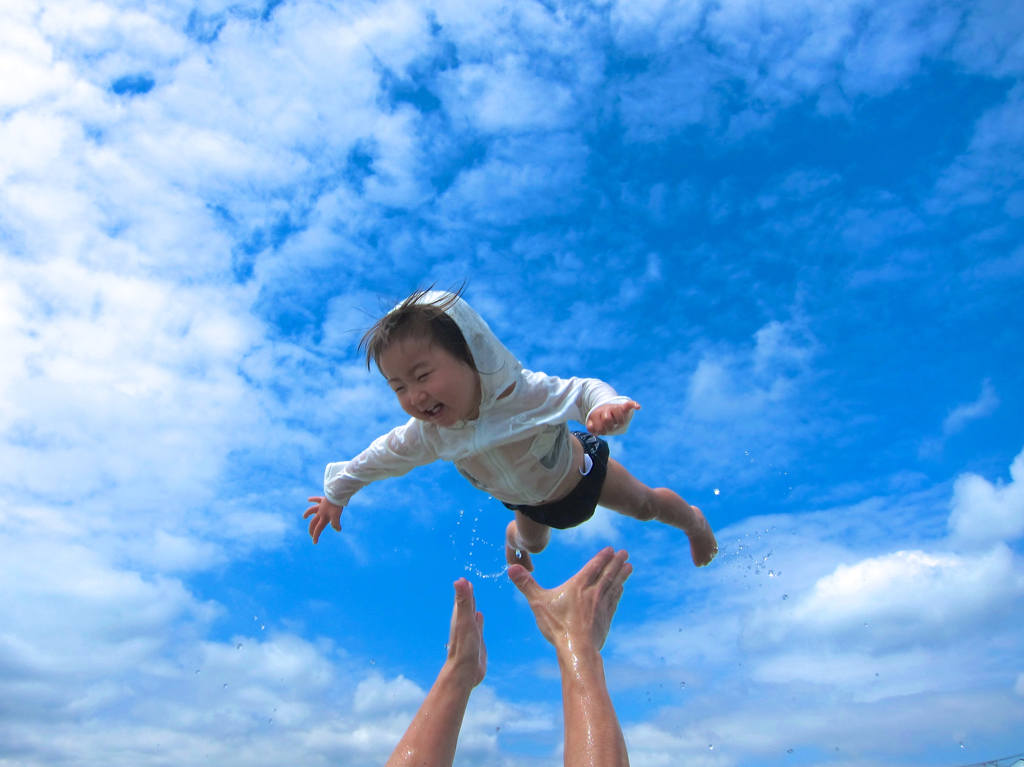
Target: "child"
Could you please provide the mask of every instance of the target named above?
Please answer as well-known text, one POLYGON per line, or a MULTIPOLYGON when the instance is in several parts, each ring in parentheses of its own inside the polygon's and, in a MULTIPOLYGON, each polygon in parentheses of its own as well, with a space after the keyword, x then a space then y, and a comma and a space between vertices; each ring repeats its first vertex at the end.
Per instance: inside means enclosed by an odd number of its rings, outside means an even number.
POLYGON ((523 369, 519 361, 501 344, 481 317, 456 292, 418 291, 396 306, 367 332, 360 343, 368 367, 375 362, 411 420, 375 440, 370 447, 351 460, 327 465, 323 497, 312 497, 303 519, 313 516, 308 527, 314 544, 328 524, 340 531, 340 515, 354 493, 371 482, 400 475, 441 458, 450 461, 471 484, 498 499, 516 514, 506 531, 506 560, 533 570, 530 554, 545 549, 552 529, 568 529, 591 518, 597 504, 642 521, 656 520, 683 530, 688 536, 694 565, 707 565, 718 551, 715 536, 701 512, 668 488, 647 488, 609 456, 608 445, 596 435, 624 434, 639 403, 617 395, 609 385, 595 379, 562 379, 523 369), (568 420, 585 422, 588 432, 568 432, 568 420))

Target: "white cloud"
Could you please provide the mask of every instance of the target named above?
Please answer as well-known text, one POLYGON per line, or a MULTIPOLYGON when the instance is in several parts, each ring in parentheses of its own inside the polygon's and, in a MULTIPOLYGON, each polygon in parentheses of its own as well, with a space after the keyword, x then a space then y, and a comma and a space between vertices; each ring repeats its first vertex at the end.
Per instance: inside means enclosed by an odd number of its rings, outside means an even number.
POLYGON ((556 130, 567 127, 571 120, 576 117, 572 92, 566 87, 557 82, 530 72, 525 57, 508 55, 490 64, 470 64, 445 72, 440 79, 444 93, 456 117, 468 120, 475 128, 487 132, 512 132, 546 130, 556 130))
POLYGON ((615 623, 605 665, 619 690, 648 690, 669 679, 655 703, 623 713, 632 763, 662 765, 684 763, 730 764, 786 758, 790 746, 806 754, 809 749, 886 763, 893 738, 902 738, 909 748, 950 738, 979 744, 1024 725, 1015 697, 1022 641, 1014 619, 1024 604, 1024 584, 1018 556, 1002 543, 969 554, 950 551, 953 540, 939 538, 949 486, 938 486, 935 492, 901 495, 813 513, 754 518, 718 531, 722 553, 708 570, 682 573, 666 535, 630 552, 637 567, 626 591, 649 590, 665 607, 632 623, 615 623))
POLYGON ((970 545, 984 545, 997 541, 1012 541, 1024 534, 1024 450, 1015 457, 1010 467, 1011 482, 1005 485, 1000 479, 994 484, 977 474, 966 473, 957 478, 954 487, 949 524, 950 533, 957 542, 970 545))
POLYGON ((357 685, 354 695, 353 710, 357 713, 376 713, 381 711, 406 710, 411 706, 415 711, 426 694, 419 686, 400 675, 393 680, 387 681, 379 674, 373 674, 357 685))
MULTIPOLYGON (((1019 566, 1010 550, 1001 545, 984 554, 963 556, 913 550, 896 552, 837 567, 834 572, 819 579, 807 593, 791 595, 786 602, 777 602, 771 609, 756 608, 743 634, 746 645, 769 643, 782 646, 800 640, 826 640, 834 649, 849 645, 882 649, 945 643, 953 636, 976 632, 983 625, 1010 611, 1024 595, 1024 578, 1018 572, 1019 566)), ((806 669, 801 678, 814 679, 815 669, 806 669)))
POLYGON ((557 533, 560 541, 576 546, 592 548, 598 545, 613 545, 621 538, 618 528, 622 515, 598 505, 592 518, 582 525, 562 531, 557 533))

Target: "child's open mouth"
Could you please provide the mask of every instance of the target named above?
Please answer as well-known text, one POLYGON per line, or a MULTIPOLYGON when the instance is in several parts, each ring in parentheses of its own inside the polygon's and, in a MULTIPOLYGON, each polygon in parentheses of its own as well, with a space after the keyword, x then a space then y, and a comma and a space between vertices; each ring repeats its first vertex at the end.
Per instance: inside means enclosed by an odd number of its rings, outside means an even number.
POLYGON ((440 413, 443 408, 443 404, 440 403, 428 409, 424 412, 431 417, 436 417, 440 413))

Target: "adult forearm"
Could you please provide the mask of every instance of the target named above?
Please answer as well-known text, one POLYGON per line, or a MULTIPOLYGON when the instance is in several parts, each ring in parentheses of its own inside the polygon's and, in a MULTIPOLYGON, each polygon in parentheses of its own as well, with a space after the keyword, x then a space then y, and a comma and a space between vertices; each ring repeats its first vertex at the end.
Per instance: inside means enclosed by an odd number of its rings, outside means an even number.
POLYGON ((628 767, 629 761, 622 732, 608 692, 601 654, 590 644, 569 642, 557 653, 561 675, 565 734, 564 767, 628 767))
POLYGON ((403 737, 387 762, 385 767, 452 767, 459 734, 471 691, 473 687, 451 664, 446 663, 403 737))

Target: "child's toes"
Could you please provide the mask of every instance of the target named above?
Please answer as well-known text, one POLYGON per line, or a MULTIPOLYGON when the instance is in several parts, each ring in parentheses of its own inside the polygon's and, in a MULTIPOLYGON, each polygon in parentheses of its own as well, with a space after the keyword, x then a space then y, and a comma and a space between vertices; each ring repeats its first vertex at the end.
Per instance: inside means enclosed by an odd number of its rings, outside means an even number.
POLYGON ((691 554, 695 566, 700 567, 708 565, 714 558, 718 551, 717 543, 709 527, 705 532, 695 534, 690 538, 691 554))
POLYGON ((509 545, 506 545, 506 561, 509 566, 516 564, 523 566, 529 572, 533 572, 534 569, 530 555, 526 550, 518 550, 509 545))

